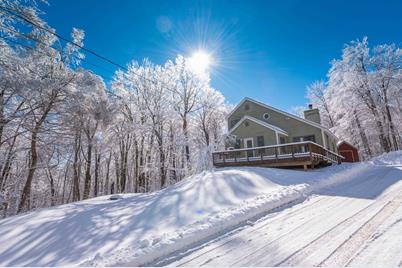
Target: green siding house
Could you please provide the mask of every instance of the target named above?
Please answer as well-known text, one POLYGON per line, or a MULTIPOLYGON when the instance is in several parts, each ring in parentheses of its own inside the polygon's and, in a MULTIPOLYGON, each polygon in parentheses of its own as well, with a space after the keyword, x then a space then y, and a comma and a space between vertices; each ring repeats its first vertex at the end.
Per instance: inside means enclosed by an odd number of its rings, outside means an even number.
POLYGON ((229 134, 233 136, 236 143, 227 145, 228 149, 234 149, 251 148, 272 145, 276 145, 283 144, 306 141, 311 141, 318 144, 332 152, 337 152, 337 146, 338 138, 329 130, 321 125, 320 116, 318 109, 314 109, 310 106, 304 113, 304 119, 286 112, 249 98, 244 98, 232 111, 227 118, 229 134))

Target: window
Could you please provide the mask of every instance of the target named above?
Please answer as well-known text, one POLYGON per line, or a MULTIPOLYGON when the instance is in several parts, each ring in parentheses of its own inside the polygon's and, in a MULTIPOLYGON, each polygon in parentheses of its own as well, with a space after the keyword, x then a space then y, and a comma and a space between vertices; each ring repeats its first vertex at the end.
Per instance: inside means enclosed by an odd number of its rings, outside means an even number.
POLYGON ((257 136, 257 146, 259 147, 264 146, 264 136, 257 136))
POLYGON ((246 111, 250 109, 250 107, 248 103, 246 103, 244 107, 244 108, 246 111))
POLYGON ((241 145, 241 140, 238 138, 236 138, 234 146, 235 149, 240 149, 241 148, 240 143, 241 145))
POLYGON ((247 121, 245 121, 244 124, 245 127, 248 127, 249 126, 249 122, 247 121))
POLYGON ((293 138, 293 142, 295 142, 310 141, 315 142, 315 136, 313 135, 307 135, 309 136, 295 137, 293 138))
POLYGON ((315 136, 314 135, 311 135, 303 137, 303 141, 310 141, 315 142, 315 136))
POLYGON ((231 128, 233 128, 239 121, 239 119, 233 119, 235 120, 231 120, 231 128))
POLYGON ((285 137, 280 137, 280 144, 285 144, 286 142, 285 137))
POLYGON ((263 119, 267 120, 271 117, 270 116, 268 113, 264 113, 263 115, 263 119))

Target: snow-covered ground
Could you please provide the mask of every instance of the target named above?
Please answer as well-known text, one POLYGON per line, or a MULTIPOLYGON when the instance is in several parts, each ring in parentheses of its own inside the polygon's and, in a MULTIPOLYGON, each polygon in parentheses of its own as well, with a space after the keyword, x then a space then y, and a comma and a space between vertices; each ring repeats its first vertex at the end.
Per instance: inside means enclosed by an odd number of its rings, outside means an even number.
MULTIPOLYGON (((316 189, 312 195, 303 203, 294 205, 279 212, 270 214, 249 225, 193 248, 184 250, 158 262, 153 265, 169 264, 173 266, 325 266, 331 267, 344 266, 384 266, 391 267, 402 266, 402 152, 377 158, 368 165, 368 170, 351 177, 346 181, 331 187, 316 189)), ((348 166, 351 170, 363 164, 348 166)))
MULTIPOLYGON (((156 193, 123 195, 123 199, 112 200, 103 197, 37 211, 13 217, 0 221, 0 265, 27 266, 82 265, 86 266, 163 264, 184 265, 273 265, 314 264, 322 262, 329 265, 344 264, 346 257, 338 252, 352 252, 357 254, 352 264, 365 264, 372 254, 384 254, 385 264, 397 265, 396 256, 400 252, 401 215, 398 193, 402 193, 402 152, 378 158, 369 163, 347 164, 306 172, 302 171, 258 168, 225 168, 201 173, 156 193), (385 249, 379 249, 379 245, 383 245, 385 249)), ((378 258, 371 257, 372 263, 380 263, 378 258)))

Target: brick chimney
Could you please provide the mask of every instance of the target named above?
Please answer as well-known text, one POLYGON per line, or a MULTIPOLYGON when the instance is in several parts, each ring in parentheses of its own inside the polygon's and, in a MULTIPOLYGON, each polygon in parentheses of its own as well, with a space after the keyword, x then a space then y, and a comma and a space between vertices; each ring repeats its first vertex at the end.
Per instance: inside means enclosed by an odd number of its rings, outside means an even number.
POLYGON ((308 109, 304 111, 304 117, 305 119, 316 123, 321 124, 320 114, 318 108, 313 108, 313 106, 314 105, 310 104, 308 105, 308 109))

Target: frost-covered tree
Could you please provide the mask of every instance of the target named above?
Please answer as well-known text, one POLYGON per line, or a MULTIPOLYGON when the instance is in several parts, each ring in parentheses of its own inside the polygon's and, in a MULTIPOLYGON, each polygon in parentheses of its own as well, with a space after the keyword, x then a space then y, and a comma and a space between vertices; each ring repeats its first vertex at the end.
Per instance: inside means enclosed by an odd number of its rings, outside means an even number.
POLYGON ((211 166, 210 152, 223 145, 225 128, 224 119, 227 110, 223 95, 210 87, 208 75, 202 77, 192 72, 182 56, 158 66, 145 59, 141 64, 132 61, 125 70, 117 71, 109 89, 100 76, 81 67, 84 31, 72 28, 71 42, 63 42, 52 33, 56 31, 40 18, 41 12, 34 1, 0 0, 0 5, 7 8, 0 13, 0 215, 4 217, 37 208, 67 203, 105 194, 154 191, 175 183, 187 176, 211 166))
POLYGON ((312 104, 320 110, 321 119, 321 123, 325 126, 331 129, 334 125, 334 121, 332 117, 331 110, 330 112, 328 102, 327 97, 328 99, 327 87, 324 81, 316 81, 307 87, 307 97, 310 101, 311 105, 312 104))
POLYGON ((342 52, 342 59, 332 60, 327 82, 317 82, 308 87, 308 96, 311 102, 316 103, 324 117, 327 117, 332 124, 327 125, 342 138, 358 145, 363 156, 368 157, 392 150, 398 150, 401 146, 401 106, 402 95, 401 90, 402 86, 401 73, 401 49, 394 44, 388 45, 379 45, 370 49, 367 38, 346 44, 342 52))

